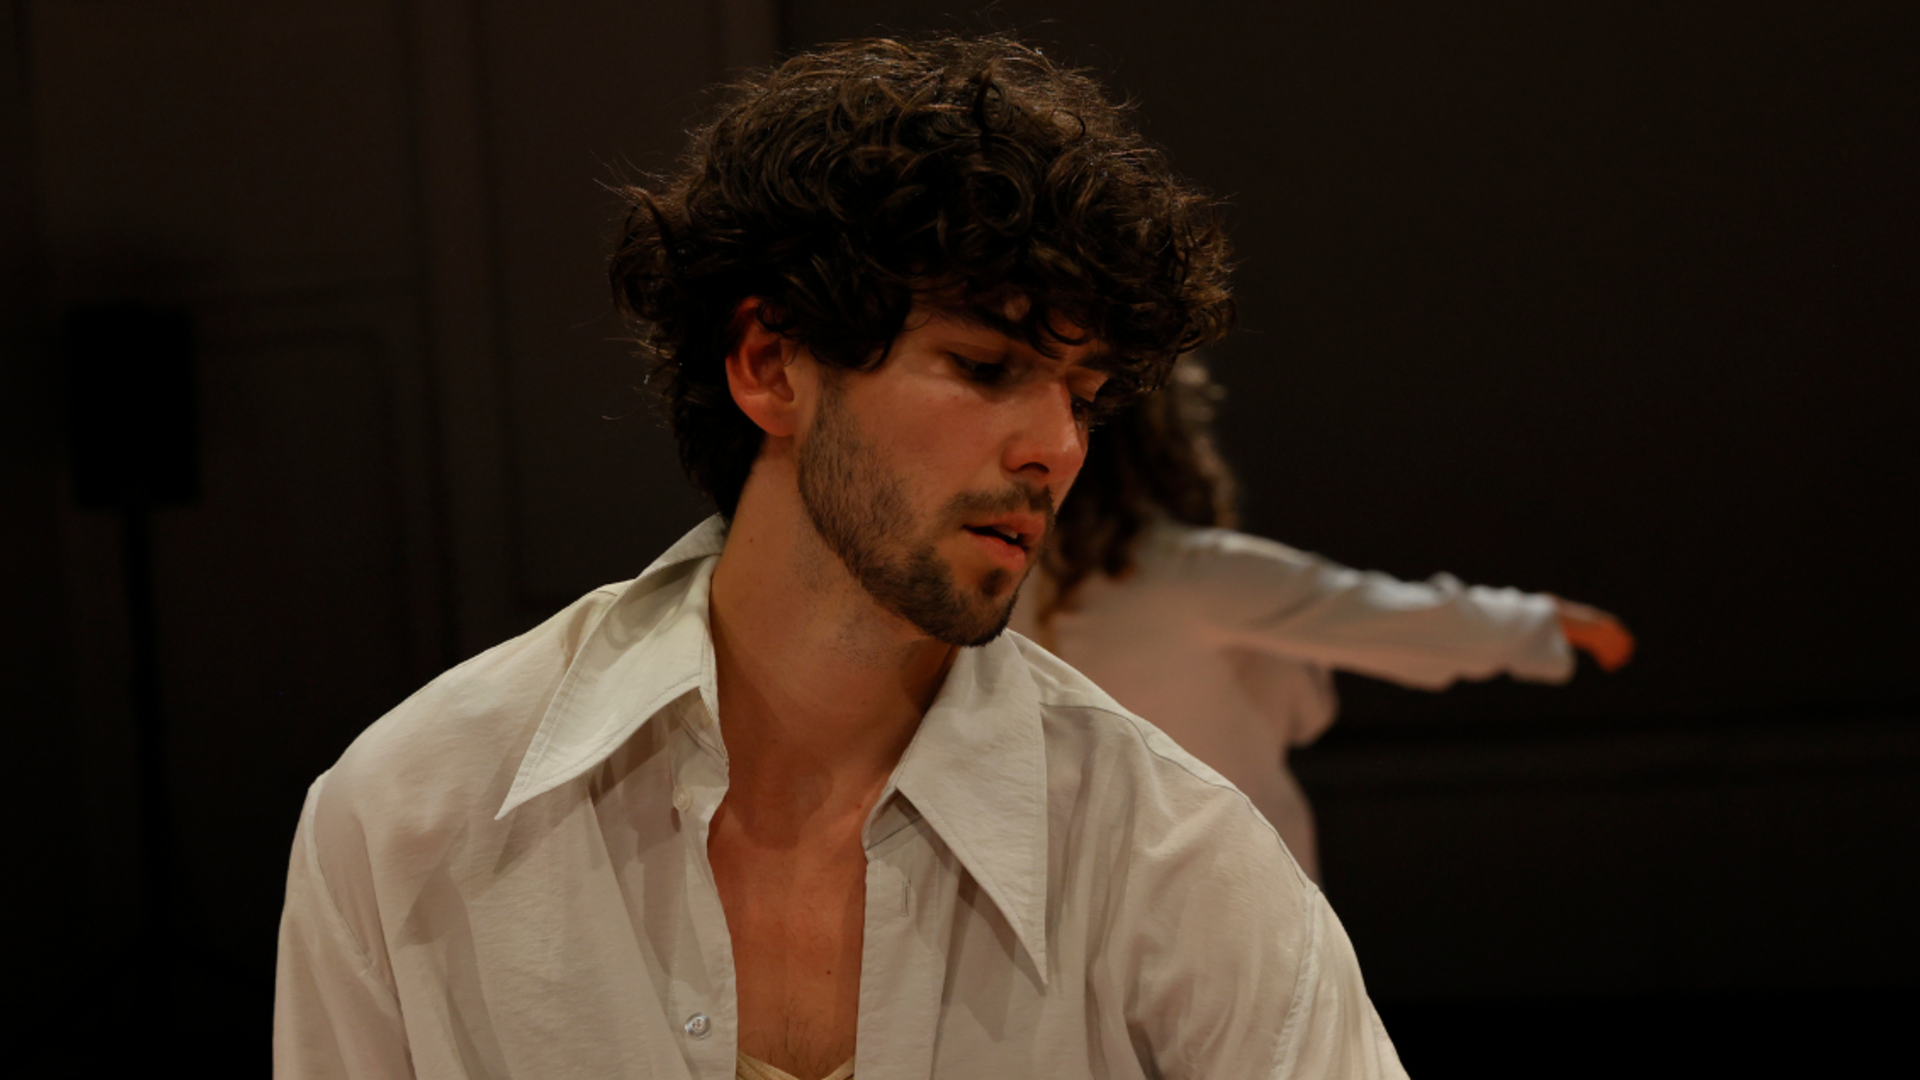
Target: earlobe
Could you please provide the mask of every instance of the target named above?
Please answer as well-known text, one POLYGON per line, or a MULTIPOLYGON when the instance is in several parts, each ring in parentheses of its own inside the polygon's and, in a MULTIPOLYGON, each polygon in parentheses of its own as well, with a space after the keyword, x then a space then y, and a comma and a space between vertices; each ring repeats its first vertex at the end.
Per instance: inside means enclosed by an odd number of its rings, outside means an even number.
POLYGON ((749 297, 741 302, 734 314, 737 331, 734 344, 725 361, 729 389, 735 402, 747 416, 770 437, 792 436, 798 429, 795 388, 789 376, 797 347, 791 339, 767 328, 760 317, 762 299, 749 297))

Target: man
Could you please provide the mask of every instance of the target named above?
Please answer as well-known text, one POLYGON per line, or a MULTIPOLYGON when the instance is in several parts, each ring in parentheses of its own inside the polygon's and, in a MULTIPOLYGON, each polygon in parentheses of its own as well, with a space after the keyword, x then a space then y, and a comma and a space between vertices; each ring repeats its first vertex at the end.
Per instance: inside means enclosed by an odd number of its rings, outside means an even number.
POLYGON ((1082 461, 1095 413, 1163 381, 1176 354, 1217 337, 1230 321, 1224 246, 1206 199, 1176 182, 1090 82, 1007 40, 852 43, 796 58, 735 95, 673 179, 640 191, 611 271, 619 301, 642 325, 690 475, 721 509, 632 582, 593 593, 546 624, 449 672, 369 729, 311 791, 295 842, 281 942, 275 1046, 281 1076, 892 1077, 1402 1076, 1336 918, 1244 796, 1051 656, 1001 629, 1082 461))

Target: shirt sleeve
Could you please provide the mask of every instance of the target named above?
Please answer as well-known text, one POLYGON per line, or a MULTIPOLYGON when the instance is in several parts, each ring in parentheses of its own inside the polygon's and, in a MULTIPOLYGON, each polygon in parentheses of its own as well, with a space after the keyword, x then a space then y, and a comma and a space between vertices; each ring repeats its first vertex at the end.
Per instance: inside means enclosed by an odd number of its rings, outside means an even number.
POLYGON ((1417 688, 1440 689, 1461 678, 1481 679, 1504 673, 1530 681, 1559 682, 1571 677, 1575 665, 1550 597, 1507 588, 1467 586, 1446 573, 1418 583, 1351 568, 1262 538, 1211 530, 1185 543, 1175 556, 1181 581, 1209 630, 1229 645, 1381 678, 1417 688))
POLYGON ((1168 772, 1161 783, 1142 785, 1133 812, 1135 855, 1116 860, 1113 872, 1126 890, 1115 932, 1107 941, 1128 1005, 1128 1028, 1136 1034, 1145 1074, 1178 1080, 1244 1077, 1266 1080, 1404 1080, 1406 1074, 1368 996, 1354 949, 1323 895, 1290 857, 1275 832, 1241 793, 1227 786, 1156 732, 1148 740, 1168 762, 1185 765, 1195 783, 1168 772))
POLYGON ((278 944, 273 1039, 274 1076, 279 1080, 398 1080, 414 1076, 396 991, 340 911, 324 871, 316 842, 315 813, 325 779, 323 775, 309 790, 294 841, 278 944))
POLYGON ((1280 1042, 1280 1056, 1270 1076, 1276 1078, 1354 1078, 1361 1080, 1403 1078, 1407 1075, 1364 988, 1356 956, 1341 923, 1321 893, 1314 891, 1310 917, 1311 937, 1299 968, 1299 976, 1280 1042))

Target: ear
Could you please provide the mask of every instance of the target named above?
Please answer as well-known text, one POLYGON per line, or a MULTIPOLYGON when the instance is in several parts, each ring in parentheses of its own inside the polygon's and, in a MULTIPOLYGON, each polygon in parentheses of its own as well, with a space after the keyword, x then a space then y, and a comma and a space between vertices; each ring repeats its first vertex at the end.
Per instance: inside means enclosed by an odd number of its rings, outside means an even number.
POLYGON ((770 437, 794 436, 800 425, 796 402, 797 392, 789 370, 798 349, 793 340, 766 328, 760 317, 763 301, 755 296, 741 301, 734 314, 736 341, 725 360, 725 368, 732 397, 745 414, 770 437))

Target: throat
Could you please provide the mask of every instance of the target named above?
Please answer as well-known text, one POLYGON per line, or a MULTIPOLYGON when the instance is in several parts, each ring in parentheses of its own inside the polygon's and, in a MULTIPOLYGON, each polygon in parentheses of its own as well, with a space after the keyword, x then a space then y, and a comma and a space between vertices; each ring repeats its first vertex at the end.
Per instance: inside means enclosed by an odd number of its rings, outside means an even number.
POLYGON ((802 1080, 815 1080, 830 1075, 852 1057, 857 1031, 866 898, 866 856, 861 842, 864 808, 845 813, 805 812, 771 815, 737 813, 733 804, 739 792, 730 790, 712 817, 707 852, 726 919, 734 960, 740 1053, 802 1080))

